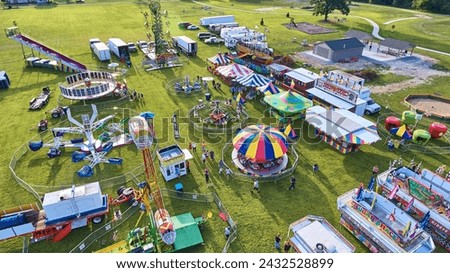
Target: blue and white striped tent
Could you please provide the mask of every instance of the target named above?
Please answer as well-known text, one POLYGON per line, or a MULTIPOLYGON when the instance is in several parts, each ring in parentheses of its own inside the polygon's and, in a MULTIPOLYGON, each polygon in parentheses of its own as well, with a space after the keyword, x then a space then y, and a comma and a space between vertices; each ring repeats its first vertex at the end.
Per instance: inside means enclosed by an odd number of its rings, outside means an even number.
POLYGON ((228 56, 229 55, 221 54, 223 53, 218 53, 218 54, 210 58, 208 58, 208 62, 209 61, 214 64, 216 64, 220 66, 222 65, 226 65, 230 63, 231 63, 231 61, 228 56))
POLYGON ((252 74, 250 75, 237 77, 235 81, 244 86, 251 87, 260 87, 266 85, 271 82, 271 80, 259 74, 252 74))
POLYGON ((270 95, 280 93, 280 90, 272 83, 274 82, 269 82, 269 83, 261 87, 257 88, 258 90, 266 95, 270 95))

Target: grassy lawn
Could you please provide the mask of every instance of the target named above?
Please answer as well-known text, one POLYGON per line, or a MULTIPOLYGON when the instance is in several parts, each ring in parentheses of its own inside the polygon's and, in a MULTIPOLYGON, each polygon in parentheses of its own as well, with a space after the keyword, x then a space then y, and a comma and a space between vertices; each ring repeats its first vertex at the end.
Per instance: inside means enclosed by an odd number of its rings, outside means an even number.
MULTIPOLYGON (((424 167, 434 170, 441 164, 449 163, 449 156, 429 155, 387 151, 383 141, 364 148, 356 154, 343 155, 325 143, 317 143, 307 125, 300 122, 295 124, 303 137, 294 147, 300 155, 300 163, 294 174, 298 182, 296 191, 285 191, 290 182, 286 179, 273 183, 263 183, 259 194, 250 194, 251 181, 228 180, 218 175, 218 163, 208 162, 207 166, 212 172, 212 186, 207 186, 203 176, 203 168, 199 153, 191 163, 191 174, 181 179, 186 191, 204 193, 216 191, 238 226, 238 238, 230 248, 230 252, 274 252, 272 238, 280 231, 284 240, 290 223, 308 214, 323 215, 357 247, 357 252, 368 252, 366 248, 340 226, 336 202, 337 196, 358 186, 360 182, 368 183, 373 165, 378 165, 382 171, 387 168, 389 161, 400 156, 405 160, 423 161, 424 167), (320 174, 313 175, 312 166, 316 162, 320 167, 320 174)), ((369 31, 370 27, 366 21, 351 17, 344 23, 323 23, 309 11, 285 7, 268 11, 254 11, 259 8, 274 6, 270 0, 262 3, 243 3, 235 1, 200 1, 212 7, 208 10, 202 10, 200 5, 187 1, 162 1, 162 10, 168 10, 169 31, 171 35, 186 35, 197 40, 199 44, 198 57, 190 58, 181 56, 184 67, 147 73, 141 66, 142 52, 132 54, 133 65, 126 73, 127 84, 145 95, 145 103, 128 102, 118 107, 129 107, 137 112, 150 111, 156 113, 155 125, 158 137, 158 148, 177 143, 184 149, 191 140, 199 143, 204 139, 219 158, 223 145, 232 137, 219 134, 202 134, 190 128, 187 121, 187 113, 203 95, 181 97, 165 88, 168 82, 176 78, 208 76, 206 59, 227 48, 217 46, 207 46, 196 38, 198 31, 179 30, 176 22, 189 21, 196 24, 201 17, 234 13, 239 24, 254 28, 263 17, 269 31, 268 41, 278 54, 290 54, 300 49, 298 43, 293 43, 292 38, 307 39, 309 43, 340 37, 350 28, 369 31), (306 21, 332 28, 335 33, 320 35, 310 35, 285 28, 282 24, 290 21, 284 16, 287 12, 298 21, 306 21), (178 113, 181 138, 175 141, 170 118, 174 112, 178 113)), ((119 37, 126 41, 145 40, 144 18, 141 13, 149 10, 144 1, 112 1, 108 0, 85 4, 59 5, 49 8, 23 7, 11 10, 0 10, 0 28, 8 28, 15 20, 23 33, 85 64, 92 70, 105 68, 108 64, 98 62, 89 49, 88 40, 96 37, 104 41, 111 37, 119 37)), ((12 83, 10 89, 0 91, 0 108, 3 154, 0 158, 0 188, 4 194, 0 194, 0 208, 8 208, 35 201, 32 196, 16 184, 7 166, 15 150, 38 135, 35 129, 38 121, 46 117, 44 112, 57 106, 58 84, 69 74, 38 68, 25 67, 20 44, 0 35, 0 69, 7 71, 12 83), (49 104, 39 111, 31 112, 27 110, 30 99, 39 94, 42 87, 49 85, 53 93, 49 104)), ((71 163, 68 154, 54 160, 46 159, 45 151, 27 152, 17 165, 17 173, 28 182, 41 187, 42 192, 67 185, 96 181, 119 175, 132 169, 142 163, 142 157, 133 144, 112 151, 111 155, 125 158, 123 166, 103 165, 96 167, 94 176, 87 179, 79 179, 74 172, 83 165, 71 163)), ((226 225, 217 216, 219 211, 214 204, 194 203, 165 197, 166 208, 174 215, 190 212, 196 217, 212 210, 214 216, 206 223, 203 234, 206 245, 187 250, 194 252, 221 252, 225 242, 223 231, 226 225)), ((433 28, 435 20, 440 27, 446 22, 441 15, 429 15, 436 19, 422 24, 415 32, 409 29, 423 19, 398 22, 394 32, 383 31, 381 35, 398 34, 397 38, 409 40, 423 46, 445 50, 447 31, 435 29, 436 35, 428 36, 423 32, 433 28)), ((381 104, 398 113, 407 109, 401 102, 408 93, 440 93, 450 97, 447 78, 438 78, 428 85, 392 94, 378 95, 374 98, 381 104)), ((412 12, 401 10, 394 12, 384 7, 362 5, 352 8, 352 15, 364 16, 381 23, 401 17, 410 17, 412 12)), ((85 228, 74 231, 60 243, 41 242, 32 246, 31 252, 67 252, 91 231, 85 228)), ((248 101, 245 108, 255 123, 263 119, 264 106, 257 101, 248 101)), ((0 252, 20 252, 22 240, 16 239, 0 243, 0 252)), ((223 92, 211 90, 214 100, 230 98, 229 88, 222 84, 223 92)), ((375 84, 384 84, 400 81, 399 76, 386 74, 375 84)), ((122 236, 137 222, 137 215, 119 231, 122 236)), ((109 235, 94 245, 93 250, 111 242, 109 235)), ((173 189, 173 181, 166 183, 159 174, 160 186, 173 189)), ((104 187, 105 192, 115 196, 116 187, 104 187)), ((450 59, 434 55, 440 58, 450 68, 450 59)), ((61 121, 50 119, 50 127, 61 121)))

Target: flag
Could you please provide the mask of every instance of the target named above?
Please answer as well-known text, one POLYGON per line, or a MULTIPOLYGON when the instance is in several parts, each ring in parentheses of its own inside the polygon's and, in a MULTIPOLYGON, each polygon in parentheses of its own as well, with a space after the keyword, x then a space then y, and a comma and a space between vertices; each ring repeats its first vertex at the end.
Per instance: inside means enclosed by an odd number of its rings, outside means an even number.
POLYGON ((241 96, 241 92, 240 94, 239 92, 236 98, 237 103, 239 104, 243 104, 245 103, 245 99, 241 96))
POLYGON ((427 225, 429 221, 430 217, 430 212, 429 210, 419 222, 419 227, 422 229, 424 229, 427 225))
POLYGON ((374 197, 371 205, 371 209, 373 209, 376 203, 376 198, 377 200, 376 194, 374 197))
POLYGON ((375 184, 375 176, 372 176, 371 180, 370 181, 368 186, 368 190, 373 191, 375 184))
POLYGON ((362 200, 363 196, 363 186, 360 186, 357 192, 356 201, 358 201, 358 202, 362 200))
POLYGON ((407 221, 409 222, 407 223, 402 231, 403 236, 406 236, 408 232, 410 229, 411 225, 411 221, 407 221))
POLYGON ((291 80, 290 89, 294 89, 295 85, 295 84, 294 80, 291 80))
POLYGON ((285 129, 283 133, 288 137, 292 139, 294 139, 298 137, 295 132, 294 129, 293 129, 291 124, 289 124, 285 129))

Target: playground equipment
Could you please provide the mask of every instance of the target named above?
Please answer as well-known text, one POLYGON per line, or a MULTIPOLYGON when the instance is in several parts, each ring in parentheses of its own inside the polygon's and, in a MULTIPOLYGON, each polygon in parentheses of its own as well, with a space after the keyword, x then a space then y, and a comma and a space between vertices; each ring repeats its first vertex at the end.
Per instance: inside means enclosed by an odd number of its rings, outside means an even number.
POLYGON ((402 209, 417 220, 423 219, 428 214, 430 219, 425 226, 425 230, 430 233, 436 243, 442 246, 448 251, 450 251, 450 182, 446 180, 438 174, 423 168, 420 174, 416 172, 419 167, 415 167, 411 169, 405 166, 401 166, 396 168, 391 168, 382 173, 377 176, 377 182, 381 189, 381 194, 387 197, 393 202, 401 204, 402 209))
POLYGON ((44 195, 41 209, 35 204, 24 205, 6 210, 0 210, 0 241, 23 236, 31 235, 31 242, 36 242, 41 240, 48 239, 57 242, 63 239, 74 229, 86 226, 90 223, 98 224, 103 220, 104 216, 109 211, 108 196, 102 194, 99 182, 95 182, 80 186, 73 186, 70 188, 48 193, 44 195))
POLYGON ((407 96, 404 100, 404 102, 417 112, 422 113, 427 116, 433 116, 437 118, 446 119, 448 120, 450 117, 450 99, 445 97, 433 95, 419 94, 412 94, 407 96))
POLYGON ((360 241, 373 252, 392 253, 430 253, 434 251, 435 247, 434 243, 430 235, 424 229, 427 224, 429 218, 425 217, 419 221, 404 213, 394 204, 381 195, 373 191, 365 190, 361 185, 359 188, 350 191, 338 197, 337 201, 338 209, 341 214, 340 223, 354 235, 360 241))
POLYGON ((401 120, 398 118, 394 116, 390 116, 386 118, 385 122, 385 126, 386 130, 390 131, 391 129, 400 127, 401 125, 401 120))
POLYGON ((56 70, 67 72, 82 72, 87 70, 86 66, 67 56, 60 53, 55 50, 51 49, 43 44, 32 39, 20 33, 19 27, 11 27, 5 29, 6 37, 10 38, 18 42, 22 45, 22 50, 24 57, 28 66, 36 66, 52 68, 56 70), (34 53, 33 50, 34 50, 51 58, 55 61, 44 60, 39 58, 34 57, 34 53), (24 46, 31 48, 33 58, 25 55, 24 46))
POLYGON ((161 149, 157 151, 157 155, 159 160, 160 166, 160 170, 162 174, 166 181, 169 181, 176 178, 180 178, 182 176, 187 174, 187 170, 186 161, 193 158, 192 154, 186 149, 182 149, 177 145, 172 145, 161 149))
POLYGON ((434 122, 430 124, 428 131, 433 139, 436 139, 441 137, 445 135, 446 134, 448 129, 447 126, 441 123, 437 122, 434 122))
POLYGON ((78 162, 84 160, 91 162, 83 167, 76 173, 81 177, 88 177, 93 175, 93 170, 96 165, 100 163, 121 164, 123 160, 122 158, 106 158, 106 154, 113 148, 119 146, 131 143, 131 137, 122 131, 117 132, 117 126, 109 127, 111 130, 106 132, 107 138, 104 144, 101 139, 94 139, 94 132, 105 125, 108 121, 112 119, 115 115, 110 115, 102 119, 96 121, 98 112, 95 104, 91 105, 93 112, 91 117, 87 114, 81 115, 82 123, 74 119, 71 114, 70 109, 67 109, 67 118, 75 127, 68 127, 52 128, 53 140, 47 143, 43 143, 43 141, 34 141, 29 143, 29 147, 32 151, 36 151, 43 147, 50 147, 48 154, 49 159, 61 155, 60 148, 75 148, 81 150, 73 152, 72 157, 72 162, 78 162), (65 133, 84 135, 88 141, 84 141, 83 138, 71 139, 69 142, 63 139, 65 133), (119 133, 119 135, 114 134, 119 133))
POLYGON ((162 195, 158 185, 153 159, 149 149, 153 142, 153 138, 151 134, 150 128, 145 118, 137 115, 129 120, 129 132, 137 148, 142 151, 144 162, 144 168, 146 180, 145 182, 140 183, 141 195, 142 201, 145 206, 146 210, 150 217, 151 225, 155 224, 161 238, 166 245, 172 245, 176 239, 176 233, 169 214, 164 205, 162 195), (152 216, 152 209, 150 203, 150 195, 152 196, 154 204, 156 205, 156 210, 154 214, 154 219, 152 216))
POLYGON ((431 138, 431 136, 429 132, 425 130, 420 129, 413 131, 412 141, 413 143, 422 145, 426 145, 431 138))
POLYGON ((355 251, 355 247, 324 218, 318 216, 308 215, 290 224, 288 235, 289 241, 295 252, 300 253, 352 253, 355 251))

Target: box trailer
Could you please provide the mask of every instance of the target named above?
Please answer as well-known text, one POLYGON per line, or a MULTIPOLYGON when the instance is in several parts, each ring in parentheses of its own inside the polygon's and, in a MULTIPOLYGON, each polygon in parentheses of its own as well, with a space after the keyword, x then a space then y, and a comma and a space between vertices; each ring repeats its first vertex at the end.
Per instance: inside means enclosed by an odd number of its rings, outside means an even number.
POLYGON ((93 49, 93 45, 96 43, 100 43, 102 41, 98 38, 93 38, 89 40, 89 42, 91 49, 93 49))
POLYGON ((102 42, 100 42, 92 44, 92 49, 95 54, 99 59, 101 61, 108 61, 111 59, 110 50, 106 44, 102 42))
POLYGON ((234 15, 226 15, 222 16, 206 17, 200 19, 200 25, 203 26, 208 26, 212 24, 216 24, 231 23, 235 22, 235 18, 234 15))
POLYGON ((175 47, 179 49, 185 54, 189 56, 193 56, 197 54, 198 46, 197 48, 197 43, 193 40, 186 36, 176 36, 172 38, 172 42, 175 47))
POLYGON ((124 42, 124 41, 118 38, 110 38, 108 41, 108 46, 110 50, 111 51, 119 58, 121 62, 123 62, 127 64, 127 66, 131 66, 131 58, 130 56, 128 44, 124 42))

